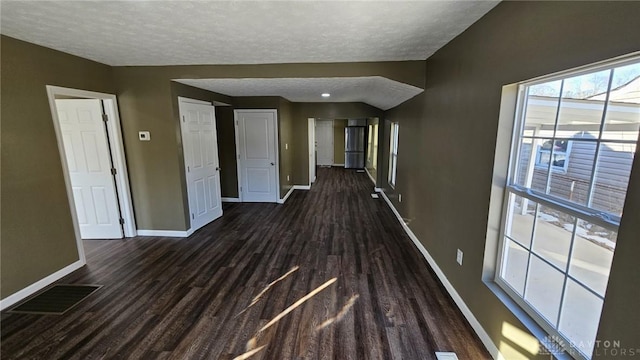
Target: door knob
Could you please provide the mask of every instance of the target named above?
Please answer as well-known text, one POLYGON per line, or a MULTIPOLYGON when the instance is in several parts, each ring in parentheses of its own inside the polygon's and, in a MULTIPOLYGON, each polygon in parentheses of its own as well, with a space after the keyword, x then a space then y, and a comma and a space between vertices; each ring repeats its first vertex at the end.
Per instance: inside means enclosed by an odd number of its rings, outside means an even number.
POLYGON ((273 166, 276 164, 273 162, 269 163, 273 166))
POLYGON ((218 167, 217 166, 215 170, 217 171, 220 171, 220 168, 218 167))

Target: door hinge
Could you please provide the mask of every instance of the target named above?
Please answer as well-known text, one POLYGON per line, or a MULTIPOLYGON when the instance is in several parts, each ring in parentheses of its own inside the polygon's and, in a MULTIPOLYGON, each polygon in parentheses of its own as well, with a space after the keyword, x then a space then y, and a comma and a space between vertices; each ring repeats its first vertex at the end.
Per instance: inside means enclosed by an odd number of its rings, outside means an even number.
POLYGON ((106 114, 102 114, 102 120, 105 122, 109 121, 108 120, 108 115, 106 114))
POLYGON ((187 168, 188 172, 190 172, 190 168, 188 165, 187 168))
POLYGON ((236 119, 235 124, 238 125, 239 125, 239 123, 236 119))
POLYGON ((186 122, 186 120, 185 116, 182 116, 183 122, 186 122))
POLYGON ((115 168, 111 168, 111 173, 112 175, 116 175, 117 173, 117 172, 115 168))
POLYGON ((192 215, 192 219, 194 219, 195 218, 193 213, 190 215, 192 215))
POLYGON ((120 224, 123 225, 124 225, 125 222, 123 218, 120 218, 119 221, 120 224))
POLYGON ((243 189, 241 185, 240 188, 241 193, 243 189))

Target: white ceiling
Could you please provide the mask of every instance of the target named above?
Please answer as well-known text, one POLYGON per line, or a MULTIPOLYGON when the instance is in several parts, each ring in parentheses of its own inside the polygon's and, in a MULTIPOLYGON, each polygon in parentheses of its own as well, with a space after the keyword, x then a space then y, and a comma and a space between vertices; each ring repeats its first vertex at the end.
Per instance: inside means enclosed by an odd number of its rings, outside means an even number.
MULTIPOLYGON (((1 0, 0 32, 5 35, 114 66, 213 64, 320 63, 337 62, 423 60, 454 38, 495 6, 499 1, 427 1, 206 1, 154 0, 100 1, 27 1, 1 0)), ((232 96, 281 96, 293 102, 363 102, 385 110, 400 104, 421 92, 419 88, 381 77, 346 78, 251 79, 180 79, 176 81, 232 96), (329 92, 333 95, 327 100, 319 97, 322 92, 329 92)))
POLYGON ((3 1, 1 3, 0 32, 9 36, 114 66, 131 65, 232 64, 424 60, 476 21, 496 5, 497 1, 208 1, 3 1))
POLYGON ((292 102, 363 102, 383 110, 389 109, 396 106, 422 92, 422 89, 375 75, 375 77, 304 78, 260 78, 238 79, 174 79, 178 82, 230 96, 281 96, 292 102), (322 98, 321 94, 326 92, 332 95, 328 98, 322 98))

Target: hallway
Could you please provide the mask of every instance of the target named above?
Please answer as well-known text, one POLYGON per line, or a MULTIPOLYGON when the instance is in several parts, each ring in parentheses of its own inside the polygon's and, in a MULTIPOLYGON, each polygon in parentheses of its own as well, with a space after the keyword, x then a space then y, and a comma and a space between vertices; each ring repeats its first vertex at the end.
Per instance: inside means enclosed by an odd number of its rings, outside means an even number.
POLYGON ((88 265, 62 280, 61 283, 102 284, 103 288, 62 316, 48 316, 2 313, 1 359, 88 359, 92 358, 207 359, 232 359, 245 353, 249 359, 435 359, 434 351, 455 351, 459 359, 490 359, 489 354, 401 227, 384 200, 371 198, 372 185, 366 174, 339 168, 319 168, 317 181, 310 191, 295 191, 285 204, 225 204, 223 217, 206 226, 188 238, 139 237, 122 240, 85 240, 88 265))

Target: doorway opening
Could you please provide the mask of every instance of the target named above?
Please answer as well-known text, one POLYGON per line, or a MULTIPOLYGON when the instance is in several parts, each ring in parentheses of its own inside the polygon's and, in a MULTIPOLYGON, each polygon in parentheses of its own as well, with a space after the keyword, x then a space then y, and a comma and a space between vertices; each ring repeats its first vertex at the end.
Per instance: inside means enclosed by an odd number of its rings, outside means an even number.
POLYGON ((121 131, 116 95, 47 85, 46 87, 56 135, 80 258, 85 263, 84 250, 81 239, 116 239, 136 236, 136 229, 121 131))
POLYGON ((334 121, 332 120, 316 119, 315 125, 316 157, 317 165, 323 167, 329 167, 334 165, 334 121))

